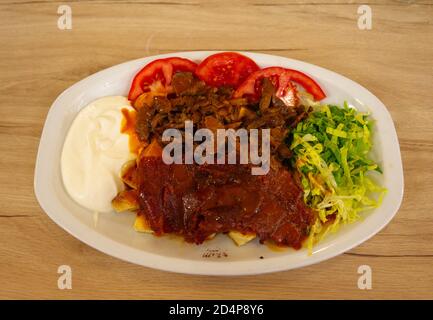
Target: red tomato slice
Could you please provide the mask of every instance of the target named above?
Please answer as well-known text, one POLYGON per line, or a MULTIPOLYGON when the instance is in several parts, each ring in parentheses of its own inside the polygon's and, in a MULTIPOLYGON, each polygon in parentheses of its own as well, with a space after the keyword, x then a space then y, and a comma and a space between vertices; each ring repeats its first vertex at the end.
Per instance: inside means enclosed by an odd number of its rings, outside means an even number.
POLYGON ((269 67, 255 72, 248 77, 237 89, 234 94, 234 98, 239 98, 245 96, 247 96, 254 100, 259 100, 261 89, 261 79, 265 78, 269 78, 277 89, 276 95, 279 97, 283 97, 287 93, 287 89, 292 87, 290 84, 291 81, 298 83, 300 85, 317 100, 325 99, 326 95, 319 85, 310 77, 300 71, 278 67, 269 67))
POLYGON ((151 85, 155 81, 160 80, 164 86, 170 85, 173 74, 177 72, 194 72, 197 66, 197 64, 187 59, 176 57, 159 59, 149 63, 137 73, 133 80, 128 96, 129 100, 133 101, 140 95, 147 90, 147 87, 151 85))
POLYGON ((196 75, 207 84, 214 87, 227 86, 237 87, 240 84, 251 74, 260 69, 255 62, 249 58, 236 52, 223 52, 221 53, 214 54, 208 57, 200 63, 196 70, 196 75))

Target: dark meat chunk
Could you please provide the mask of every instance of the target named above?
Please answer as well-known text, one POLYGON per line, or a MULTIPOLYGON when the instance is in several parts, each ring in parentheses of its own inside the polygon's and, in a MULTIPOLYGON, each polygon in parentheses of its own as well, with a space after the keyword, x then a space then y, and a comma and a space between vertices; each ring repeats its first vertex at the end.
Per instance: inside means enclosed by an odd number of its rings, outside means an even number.
POLYGON ((155 96, 153 100, 153 107, 157 113, 167 113, 171 111, 172 107, 172 105, 170 101, 167 97, 161 96, 155 96))
POLYGON ((153 107, 151 107, 145 106, 137 111, 137 117, 135 130, 139 139, 142 141, 149 142, 150 140, 151 129, 151 125, 150 124, 155 113, 153 107))
POLYGON ((194 77, 192 73, 186 72, 178 72, 173 76, 172 83, 173 88, 175 93, 180 96, 183 95, 195 95, 204 94, 206 91, 206 87, 204 82, 194 77))
POLYGON ((261 99, 259 105, 259 107, 262 112, 269 108, 270 104, 271 104, 272 98, 275 92, 275 88, 271 82, 268 78, 264 78, 262 82, 262 94, 261 99))

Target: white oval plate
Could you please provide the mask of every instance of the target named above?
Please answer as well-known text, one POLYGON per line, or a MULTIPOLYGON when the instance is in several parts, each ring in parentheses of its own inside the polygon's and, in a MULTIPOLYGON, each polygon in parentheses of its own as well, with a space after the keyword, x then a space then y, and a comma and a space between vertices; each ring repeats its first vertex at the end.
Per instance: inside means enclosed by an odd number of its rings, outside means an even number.
POLYGON ((271 66, 280 66, 300 70, 312 76, 324 89, 328 96, 325 101, 341 105, 345 101, 360 110, 370 110, 375 121, 374 149, 372 154, 380 164, 384 172, 383 176, 378 176, 379 182, 387 188, 388 192, 381 207, 366 215, 362 221, 342 227, 339 232, 328 237, 314 248, 313 255, 309 256, 306 249, 297 251, 290 249, 278 252, 271 250, 255 241, 242 247, 236 247, 227 236, 220 235, 200 246, 189 244, 171 237, 155 237, 151 235, 137 233, 133 229, 134 214, 125 213, 121 214, 111 213, 97 215, 76 204, 67 194, 63 185, 60 172, 60 157, 63 144, 68 129, 79 110, 95 99, 109 95, 126 95, 134 74, 147 63, 155 59, 171 56, 179 56, 199 61, 216 52, 203 51, 175 53, 148 57, 128 62, 103 70, 82 80, 63 92, 52 105, 47 116, 40 142, 36 164, 34 186, 38 201, 50 218, 72 235, 89 245, 105 253, 130 262, 162 270, 193 274, 218 275, 243 275, 265 273, 291 269, 309 265, 331 258, 348 250, 367 240, 382 229, 394 216, 400 205, 403 193, 403 173, 399 145, 393 122, 385 106, 370 92, 358 84, 342 76, 328 70, 303 62, 282 57, 262 54, 243 52, 262 67, 271 66))

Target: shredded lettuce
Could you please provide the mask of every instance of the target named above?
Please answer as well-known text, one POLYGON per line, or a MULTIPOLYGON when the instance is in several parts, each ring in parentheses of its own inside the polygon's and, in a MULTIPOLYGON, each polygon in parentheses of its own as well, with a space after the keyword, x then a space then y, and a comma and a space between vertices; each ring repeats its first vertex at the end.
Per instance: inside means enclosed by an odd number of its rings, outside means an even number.
POLYGON ((301 183, 304 190, 304 202, 313 209, 317 216, 316 221, 309 231, 307 246, 311 254, 313 245, 322 239, 329 232, 335 232, 341 224, 351 223, 360 219, 360 212, 374 208, 379 206, 386 191, 374 181, 371 172, 382 172, 377 163, 372 160, 369 155, 372 145, 372 132, 373 122, 370 118, 368 113, 359 112, 345 103, 343 107, 332 105, 314 105, 315 110, 293 130, 289 140, 290 148, 294 151, 293 164, 301 176, 301 183))

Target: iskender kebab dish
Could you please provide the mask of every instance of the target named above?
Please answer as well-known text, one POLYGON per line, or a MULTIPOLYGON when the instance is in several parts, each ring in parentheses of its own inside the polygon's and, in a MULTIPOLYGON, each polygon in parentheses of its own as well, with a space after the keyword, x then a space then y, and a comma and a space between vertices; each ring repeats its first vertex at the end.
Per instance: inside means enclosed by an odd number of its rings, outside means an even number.
POLYGON ((108 211, 112 208, 119 212, 131 211, 136 213, 134 228, 138 231, 156 235, 175 234, 192 243, 200 244, 220 233, 227 234, 239 246, 257 238, 262 243, 299 249, 304 245, 310 248, 328 233, 337 230, 339 225, 358 220, 361 212, 378 206, 385 191, 373 181, 370 172, 381 170, 368 156, 372 145, 372 121, 367 113, 359 112, 345 103, 342 107, 319 103, 327 96, 315 80, 300 71, 279 67, 260 68, 251 58, 232 52, 224 52, 209 56, 198 64, 185 58, 173 57, 155 60, 144 66, 133 78, 128 97, 106 97, 95 101, 79 113, 68 134, 62 156, 62 173, 67 191, 78 203, 94 211, 108 211), (192 121, 195 130, 206 128, 214 132, 220 129, 270 129, 270 171, 263 175, 251 175, 251 164, 165 164, 162 160, 163 147, 168 143, 161 138, 165 129, 176 128, 184 134, 185 121, 192 121), (83 169, 77 175, 77 169, 80 165, 83 169))

